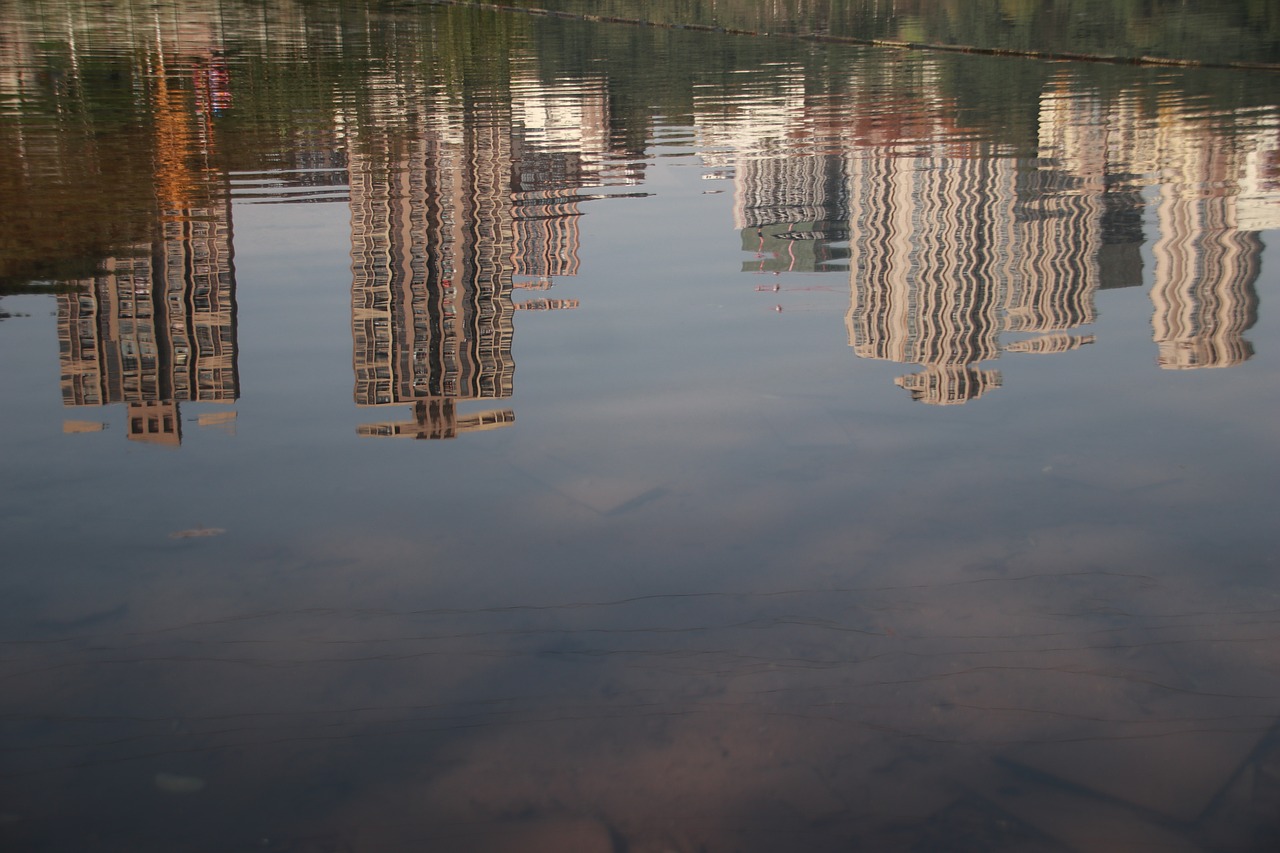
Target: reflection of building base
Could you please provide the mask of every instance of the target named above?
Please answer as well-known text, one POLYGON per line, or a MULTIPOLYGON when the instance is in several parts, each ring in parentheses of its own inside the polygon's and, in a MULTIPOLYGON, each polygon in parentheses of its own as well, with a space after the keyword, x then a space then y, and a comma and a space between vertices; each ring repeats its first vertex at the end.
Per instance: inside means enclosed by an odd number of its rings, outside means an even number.
POLYGON ((1000 371, 975 369, 965 365, 928 365, 922 372, 899 377, 894 380, 898 386, 910 391, 913 400, 933 405, 956 405, 980 397, 990 389, 1003 385, 1000 371))
POLYGON ((1221 368, 1239 365, 1251 358, 1255 353, 1250 341, 1234 335, 1227 335, 1222 338, 1179 340, 1167 340, 1158 342, 1157 364, 1162 368, 1180 370, 1184 369, 1221 368))
POLYGON ((96 421, 70 420, 63 421, 63 434, 77 434, 99 432, 105 431, 108 425, 104 422, 96 421))
POLYGON ((497 410, 461 415, 456 411, 455 399, 450 398, 436 398, 418 401, 414 404, 413 421, 359 425, 356 432, 362 436, 387 437, 400 437, 418 439, 448 439, 464 433, 485 431, 508 426, 514 423, 514 412, 509 409, 497 410))
POLYGON ((513 289, 519 290, 523 289, 532 290, 546 290, 550 289, 554 286, 554 282, 550 276, 541 276, 524 278, 520 278, 513 276, 512 285, 513 289))
POLYGON ((543 298, 513 303, 513 309, 527 311, 571 310, 580 307, 580 302, 576 299, 557 299, 543 298))
MULTIPOLYGON (((126 404, 126 435, 128 440, 163 446, 180 446, 183 438, 181 425, 180 400, 161 401, 135 401, 126 404)), ((234 410, 198 414, 196 421, 200 427, 218 428, 234 434, 237 414, 234 410)), ((62 430, 64 434, 79 434, 101 432, 108 429, 108 423, 100 421, 64 420, 62 430)))
POLYGON ((132 402, 128 404, 127 420, 128 426, 127 436, 129 440, 161 445, 178 446, 181 442, 181 428, 178 403, 174 401, 160 401, 158 402, 132 402))
POLYGON ((237 418, 237 412, 233 410, 229 411, 205 413, 199 415, 197 419, 198 425, 202 427, 218 427, 225 428, 233 432, 237 418))
POLYGON ((1005 351, 1012 353, 1029 353, 1052 354, 1071 351, 1096 342, 1096 335, 1071 335, 1064 333, 1054 333, 1029 339, 1012 342, 1005 347, 1005 351))

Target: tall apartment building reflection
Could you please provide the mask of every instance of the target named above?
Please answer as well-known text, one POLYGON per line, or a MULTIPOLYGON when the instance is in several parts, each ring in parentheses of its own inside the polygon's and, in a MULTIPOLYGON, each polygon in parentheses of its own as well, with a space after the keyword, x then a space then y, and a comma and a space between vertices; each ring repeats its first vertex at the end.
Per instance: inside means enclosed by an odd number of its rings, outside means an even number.
POLYGON ((1177 122, 1168 122, 1156 132, 1155 150, 1170 179, 1161 185, 1157 208, 1159 236, 1153 247, 1154 279, 1150 294, 1153 307, 1152 328, 1159 367, 1167 369, 1221 368, 1240 364, 1254 355, 1251 343, 1242 335, 1257 322, 1259 301, 1255 286, 1260 271, 1262 244, 1256 233, 1238 228, 1239 154, 1230 147, 1219 145, 1177 122))
POLYGON ((1105 108, 1101 99, 1062 85, 1050 86, 1041 100, 1039 154, 1034 162, 999 156, 909 158, 854 155, 850 171, 852 239, 850 342, 860 356, 923 364, 926 371, 897 381, 919 401, 943 404, 973 399, 1001 381, 995 371, 972 372, 975 361, 1009 353, 1062 353, 1094 342, 1094 336, 1069 333, 1096 320, 1095 295, 1101 289, 1141 282, 1142 206, 1140 175, 1160 175, 1152 289, 1153 332, 1162 368, 1229 366, 1249 358, 1253 350, 1241 334, 1256 322, 1261 241, 1239 224, 1268 221, 1265 189, 1249 186, 1248 164, 1258 162, 1257 140, 1213 139, 1202 123, 1185 120, 1176 104, 1159 123, 1146 120, 1131 98, 1122 98, 1105 108), (999 345, 997 334, 1035 334, 999 345), (1241 198, 1250 199, 1249 212, 1241 213, 1241 198))
MULTIPOLYGON (((977 366, 1004 353, 1063 353, 1094 342, 1093 336, 1069 333, 1096 320, 1095 294, 1104 278, 1099 262, 1107 219, 1123 219, 1134 199, 1131 193, 1108 205, 1103 121, 1097 103, 1050 89, 1041 101, 1039 157, 1033 161, 966 143, 935 144, 926 156, 902 156, 882 147, 856 153, 851 159, 852 219, 851 301, 847 319, 850 344, 858 356, 920 364, 924 370, 895 380, 918 401, 940 405, 966 403, 1003 384, 1001 372, 977 366), (1003 343, 1004 334, 1028 336, 1003 343)), ((1131 235, 1118 228, 1122 241, 1131 235)))
MULTIPOLYGON (((207 109, 192 105, 189 92, 161 73, 154 84, 156 192, 160 219, 152 241, 134 245, 103 262, 99 274, 74 284, 79 289, 57 295, 63 405, 70 407, 127 404, 127 438, 148 443, 178 445, 182 438, 179 402, 233 403, 239 396, 236 339, 236 312, 230 198, 225 177, 208 166, 211 141, 207 109)), ((234 411, 200 416, 200 423, 225 423, 234 419, 234 411)), ((92 422, 71 421, 66 431, 84 431, 92 422)))
POLYGON ((544 298, 518 303, 512 299, 515 288, 549 289, 553 278, 578 273, 580 188, 599 180, 606 136, 602 86, 544 87, 526 79, 509 98, 480 99, 466 107, 445 98, 399 89, 399 106, 388 106, 380 121, 356 125, 348 161, 352 218, 352 314, 356 405, 363 407, 412 405, 413 420, 362 425, 358 434, 436 439, 509 425, 515 420, 511 409, 493 409, 470 415, 459 413, 460 402, 505 400, 513 394, 515 365, 511 353, 516 310, 573 309, 578 301, 544 298), (409 112, 428 118, 404 119, 409 112))
POLYGON ((1002 383, 999 372, 974 366, 999 355, 999 299, 1009 288, 1015 269, 1013 221, 1016 175, 1009 162, 991 158, 861 156, 850 158, 851 260, 850 264, 851 303, 845 319, 851 345, 858 356, 921 365, 925 370, 895 380, 917 400, 935 404, 956 404, 977 398, 1002 383))
MULTIPOLYGON (((964 403, 1002 385, 1001 373, 980 365, 1008 353, 1062 353, 1092 343, 1093 336, 1068 333, 1095 320, 1094 294, 1108 279, 1099 266, 1110 233, 1126 261, 1139 257, 1141 199, 1127 183, 1108 187, 1102 116, 1098 104, 1051 88, 1041 103, 1040 159, 1021 158, 971 140, 974 135, 956 126, 955 109, 927 83, 901 103, 845 104, 838 95, 805 93, 802 76, 784 77, 757 92, 749 91, 718 114, 704 110, 702 136, 731 152, 704 158, 734 176, 734 217, 744 250, 756 255, 743 269, 776 272, 817 272, 835 269, 848 258, 851 296, 846 322, 850 344, 858 356, 920 365, 921 371, 896 380, 915 400, 940 405, 964 403)), ((1113 278, 1133 284, 1132 266, 1113 278)))
POLYGON ((1152 320, 1153 338, 1158 347, 1157 364, 1166 369, 1229 367, 1243 362, 1253 356, 1252 344, 1242 335, 1257 322, 1259 299, 1255 288, 1263 245, 1256 233, 1238 230, 1227 224, 1228 199, 1224 197, 1185 197, 1174 184, 1163 186, 1158 212, 1162 235, 1153 247, 1155 278, 1150 295, 1154 310, 1152 320))
MULTIPOLYGON (((82 289, 57 295, 62 394, 64 406, 99 406, 124 402, 128 406, 127 433, 130 440, 177 445, 181 440, 180 401, 232 403, 239 397, 236 343, 236 313, 229 202, 218 206, 172 211, 154 243, 135 245, 130 253, 107 259, 98 276, 76 283, 82 289)), ((230 411, 222 416, 202 416, 202 421, 217 423, 235 417, 230 411)))
MULTIPOLYGON (((436 111, 431 122, 412 135, 361 133, 349 155, 350 204, 352 213, 352 313, 356 404, 361 406, 414 405, 414 421, 360 426, 359 434, 427 438, 451 437, 473 425, 457 423, 456 403, 461 400, 495 400, 509 397, 513 391, 511 265, 502 248, 513 243, 513 211, 508 186, 511 162, 509 137, 494 125, 462 127, 436 111)), ((499 425, 511 422, 513 415, 507 410, 484 417, 479 423, 499 425)))
POLYGON ((1278 224, 1275 187, 1260 186, 1263 179, 1253 167, 1276 148, 1276 139, 1247 134, 1235 135, 1207 124, 1174 96, 1157 103, 1154 121, 1136 94, 1121 93, 1102 115, 1082 116, 1082 107, 1099 101, 1062 88, 1058 101, 1073 108, 1058 111, 1073 118, 1064 126, 1096 128, 1087 138, 1077 139, 1067 165, 1069 173, 1091 180, 1102 160, 1107 186, 1100 258, 1122 241, 1136 249, 1142 236, 1121 241, 1125 223, 1138 221, 1137 202, 1117 205, 1116 199, 1133 199, 1139 193, 1134 176, 1145 175, 1147 183, 1158 183, 1154 217, 1157 231, 1152 248, 1154 263, 1150 296, 1153 305, 1152 332, 1158 366, 1169 369, 1235 366, 1252 356, 1253 349, 1242 334, 1257 321, 1258 298, 1254 285, 1260 270, 1262 245, 1255 231, 1278 224))
POLYGON ((1125 92, 1107 99, 1066 76, 1049 82, 1039 100, 1037 153, 1034 159, 970 140, 939 93, 922 89, 904 110, 885 104, 843 106, 831 97, 815 103, 798 85, 746 95, 720 115, 704 112, 702 136, 730 150, 706 159, 735 180, 734 218, 745 250, 757 255, 743 267, 751 271, 806 272, 828 270, 846 253, 839 243, 847 237, 851 296, 846 322, 850 344, 857 356, 920 365, 922 371, 895 380, 917 400, 938 405, 964 403, 1002 385, 1001 373, 982 365, 1005 354, 1067 353, 1096 341, 1079 329, 1097 321, 1096 295, 1101 290, 1142 284, 1146 188, 1157 183, 1153 331, 1162 368, 1225 366, 1245 360, 1253 352, 1241 334, 1256 321, 1260 242, 1252 230, 1278 219, 1275 139, 1222 138, 1176 100, 1157 106, 1159 121, 1151 120, 1151 104, 1125 92))

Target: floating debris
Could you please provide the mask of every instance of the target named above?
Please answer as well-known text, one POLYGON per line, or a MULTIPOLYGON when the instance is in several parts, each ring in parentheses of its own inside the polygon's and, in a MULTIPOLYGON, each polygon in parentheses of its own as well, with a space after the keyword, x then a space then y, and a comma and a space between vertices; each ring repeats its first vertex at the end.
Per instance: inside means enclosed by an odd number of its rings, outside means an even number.
POLYGON ((198 793, 206 787, 206 781, 199 777, 182 775, 163 772, 157 772, 154 779, 157 789, 163 792, 171 794, 185 794, 198 793))
POLYGON ((207 528, 200 525, 195 528, 178 531, 170 534, 170 538, 177 539, 197 538, 217 536, 225 533, 226 531, 220 528, 207 528))

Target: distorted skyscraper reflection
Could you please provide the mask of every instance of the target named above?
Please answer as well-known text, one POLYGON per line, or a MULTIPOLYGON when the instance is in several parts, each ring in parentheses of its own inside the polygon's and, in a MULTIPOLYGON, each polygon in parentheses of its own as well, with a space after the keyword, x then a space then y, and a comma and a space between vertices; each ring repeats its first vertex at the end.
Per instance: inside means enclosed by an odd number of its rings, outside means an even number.
MULTIPOLYGON (((356 404, 361 406, 414 405, 414 421, 361 426, 360 434, 379 436, 452 437, 458 433, 454 405, 461 400, 493 400, 509 398, 513 391, 511 264, 501 247, 513 244, 513 205, 507 187, 510 173, 510 137, 495 125, 461 128, 446 111, 422 111, 433 116, 415 135, 400 135, 360 131, 349 154, 350 202, 352 217, 352 318, 356 404)), ((506 413, 494 422, 510 423, 506 413)))
POLYGON ((876 156, 852 158, 850 164, 851 255, 850 266, 851 303, 846 318, 850 344, 858 356, 921 365, 926 371, 900 378, 897 382, 918 400, 938 404, 960 403, 979 397, 1002 383, 998 371, 974 369, 975 364, 998 357, 1001 320, 998 310, 1001 295, 1015 291, 1015 172, 1009 160, 972 158, 876 156))
MULTIPOLYGON (((165 73, 163 51, 150 58, 159 71, 148 91, 155 117, 152 150, 158 222, 152 240, 130 246, 103 261, 97 275, 77 281, 57 297, 62 398, 68 408, 126 403, 128 439, 156 444, 178 445, 182 439, 179 402, 233 403, 239 396, 235 288, 230 197, 225 174, 210 165, 214 145, 211 115, 217 93, 200 82, 207 78, 205 63, 195 62, 172 74, 165 73)), ((227 424, 234 420, 234 410, 211 417, 201 416, 201 423, 227 424)), ((67 432, 87 431, 94 422, 68 421, 67 432)))
MULTIPOLYGON (((1005 354, 1057 354, 1092 344, 1096 336, 1073 331, 1096 323, 1099 291, 1142 284, 1146 221, 1154 219, 1153 334, 1162 368, 1238 365, 1253 353, 1242 333, 1256 322, 1261 241, 1251 231, 1278 218, 1265 184, 1276 140, 1234 139, 1224 146, 1177 112, 1152 122, 1149 106, 1125 94, 1106 100, 1065 77, 1047 85, 1039 104, 1037 157, 1029 158, 966 139, 945 114, 922 107, 909 126, 878 118, 878 107, 843 106, 830 99, 812 105, 797 89, 788 108, 774 108, 761 126, 748 125, 739 114, 703 135, 744 147, 705 159, 735 176, 734 214, 749 272, 826 272, 848 258, 851 296, 846 322, 850 345, 859 357, 919 365, 922 371, 895 380, 916 400, 941 406, 976 399, 1003 384, 1000 372, 982 365, 1005 354), (1160 186, 1153 217, 1144 216, 1144 187, 1160 186), (776 151, 782 139, 798 140, 787 156, 776 151), (841 109, 846 111, 844 131, 830 132, 841 109)), ((921 103, 946 103, 939 92, 921 103)))
POLYGON ((1160 233, 1153 246, 1154 278, 1150 294, 1153 307, 1152 332, 1157 348, 1157 363, 1164 369, 1220 368, 1240 364, 1254 355, 1252 344, 1242 335, 1256 323, 1259 299, 1255 287, 1261 264, 1262 243, 1256 233, 1238 229, 1238 193, 1232 191, 1236 169, 1231 154, 1207 143, 1193 145, 1162 128, 1156 139, 1169 180, 1161 185, 1155 209, 1160 233))
POLYGON ((515 290, 549 290, 557 277, 577 275, 581 189, 618 176, 607 154, 607 102, 602 80, 588 80, 548 87, 523 77, 513 82, 508 97, 483 97, 466 105, 401 81, 389 81, 380 90, 387 102, 374 105, 376 120, 352 120, 349 171, 352 230, 352 321, 356 405, 363 407, 412 405, 412 420, 366 424, 358 428, 359 435, 436 439, 513 424, 515 412, 504 407, 466 415, 457 409, 460 402, 508 400, 514 392, 513 318, 516 311, 572 310, 578 299, 513 299, 515 290))
MULTIPOLYGON (((118 403, 128 404, 127 433, 131 440, 177 445, 182 441, 179 402, 233 403, 239 396, 236 339, 235 278, 232 264, 229 204, 216 207, 171 212, 156 243, 132 246, 132 253, 107 259, 100 274, 74 284, 77 289, 57 295, 62 394, 64 406, 101 406, 118 403)), ((70 431, 83 430, 83 425, 73 424, 70 431)))

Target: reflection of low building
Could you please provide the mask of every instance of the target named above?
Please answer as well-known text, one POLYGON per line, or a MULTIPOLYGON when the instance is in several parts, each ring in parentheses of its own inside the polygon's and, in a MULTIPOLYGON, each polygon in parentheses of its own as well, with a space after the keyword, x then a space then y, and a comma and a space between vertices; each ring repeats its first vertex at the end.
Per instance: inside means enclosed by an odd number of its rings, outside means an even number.
POLYGON ((127 413, 127 434, 129 439, 155 444, 178 446, 181 442, 181 425, 177 401, 168 400, 151 402, 129 402, 127 413))
POLYGON ((581 302, 577 299, 560 299, 542 298, 513 303, 514 310, 535 311, 571 310, 579 308, 581 302))
POLYGON ((1003 380, 999 371, 975 369, 964 365, 928 365, 923 371, 899 377, 894 380, 898 386, 909 391, 913 400, 933 405, 950 405, 961 404, 980 397, 992 388, 1001 386, 1003 380))
POLYGON ((514 424, 514 412, 509 409, 496 410, 467 414, 457 414, 455 401, 449 397, 417 401, 413 408, 413 421, 368 424, 360 425, 357 429, 358 435, 377 437, 399 437, 436 440, 454 438, 463 433, 486 431, 514 424))
POLYGON ((1033 338, 1015 341, 1008 344, 1004 348, 1006 352, 1017 353, 1055 354, 1071 351, 1096 342, 1096 335, 1071 335, 1064 333, 1054 333, 1033 338))

